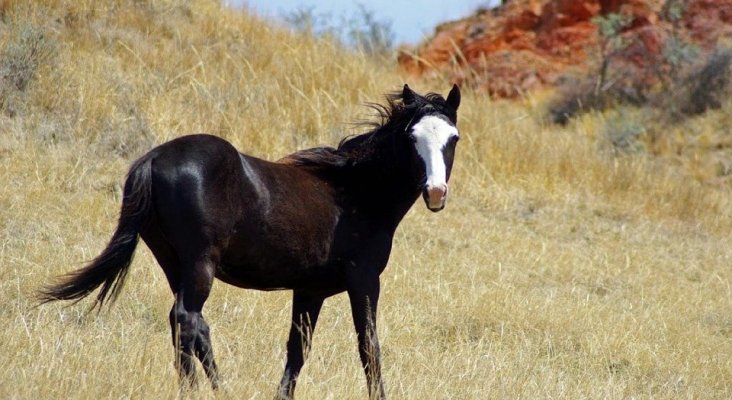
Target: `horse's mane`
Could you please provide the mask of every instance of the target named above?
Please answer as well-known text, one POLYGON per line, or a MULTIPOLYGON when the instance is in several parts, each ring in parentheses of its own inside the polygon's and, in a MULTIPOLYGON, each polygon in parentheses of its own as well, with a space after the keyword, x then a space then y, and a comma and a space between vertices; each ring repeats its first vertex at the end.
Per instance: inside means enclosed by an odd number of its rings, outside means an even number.
POLYGON ((386 104, 372 103, 364 104, 376 112, 376 121, 359 121, 356 125, 372 128, 366 133, 348 136, 341 140, 336 148, 328 146, 318 147, 298 151, 282 158, 278 162, 287 164, 319 168, 342 167, 359 164, 374 158, 383 144, 396 135, 403 133, 421 110, 430 109, 445 110, 445 99, 438 93, 429 93, 423 96, 414 93, 415 100, 409 104, 405 104, 402 91, 386 94, 386 104))

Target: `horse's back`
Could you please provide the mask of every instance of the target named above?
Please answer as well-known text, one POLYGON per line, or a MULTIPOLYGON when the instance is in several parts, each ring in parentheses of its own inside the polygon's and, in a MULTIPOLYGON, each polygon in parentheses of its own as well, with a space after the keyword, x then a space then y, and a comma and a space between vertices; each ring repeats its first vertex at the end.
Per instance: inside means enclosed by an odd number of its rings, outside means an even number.
POLYGON ((222 172, 221 169, 232 171, 238 167, 238 151, 232 144, 221 138, 206 134, 194 134, 180 137, 162 144, 151 151, 154 155, 153 163, 154 173, 167 179, 183 176, 193 173, 204 173, 210 178, 212 174, 222 172))

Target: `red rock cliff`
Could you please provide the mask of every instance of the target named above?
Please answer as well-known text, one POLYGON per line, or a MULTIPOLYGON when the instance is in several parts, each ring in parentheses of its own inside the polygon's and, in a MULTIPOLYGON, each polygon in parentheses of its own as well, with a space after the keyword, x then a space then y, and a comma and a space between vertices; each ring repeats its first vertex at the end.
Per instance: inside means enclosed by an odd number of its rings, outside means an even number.
POLYGON ((470 17, 438 26, 433 36, 416 49, 402 49, 397 60, 403 70, 416 75, 447 75, 457 83, 473 85, 477 90, 501 97, 512 97, 537 87, 555 84, 561 76, 582 71, 597 64, 599 59, 600 39, 593 18, 610 13, 626 14, 629 21, 622 33, 632 44, 623 50, 622 60, 643 70, 663 51, 664 44, 672 29, 702 49, 712 49, 721 37, 732 37, 732 0, 681 0, 684 8, 681 19, 674 26, 669 19, 662 0, 510 0, 498 8, 478 11, 470 17))

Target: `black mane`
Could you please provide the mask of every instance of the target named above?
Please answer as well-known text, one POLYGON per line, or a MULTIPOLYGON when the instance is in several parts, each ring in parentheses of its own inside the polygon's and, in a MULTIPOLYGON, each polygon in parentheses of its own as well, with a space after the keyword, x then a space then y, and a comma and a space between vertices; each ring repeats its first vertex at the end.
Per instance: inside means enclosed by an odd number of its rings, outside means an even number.
POLYGON ((399 91, 386 95, 386 105, 375 103, 369 103, 365 105, 376 112, 377 121, 365 121, 357 124, 372 128, 368 132, 343 138, 337 148, 326 146, 301 150, 284 157, 279 162, 295 165, 318 168, 338 168, 360 164, 378 157, 379 151, 385 144, 394 139, 396 135, 403 134, 417 117, 432 113, 443 113, 455 122, 456 116, 455 111, 446 106, 446 100, 438 93, 429 93, 423 96, 414 93, 413 101, 408 103, 404 101, 403 92, 399 91))

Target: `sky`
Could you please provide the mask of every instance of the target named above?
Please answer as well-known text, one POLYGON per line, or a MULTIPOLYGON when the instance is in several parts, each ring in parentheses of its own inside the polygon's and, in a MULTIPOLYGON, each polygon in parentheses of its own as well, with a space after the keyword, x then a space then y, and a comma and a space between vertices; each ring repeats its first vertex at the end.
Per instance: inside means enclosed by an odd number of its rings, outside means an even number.
POLYGON ((341 17, 350 17, 357 13, 359 3, 374 13, 378 21, 391 21, 391 28, 395 36, 395 44, 417 44, 423 39, 431 36, 436 26, 441 23, 458 19, 472 14, 477 8, 491 6, 497 4, 499 0, 366 0, 362 1, 334 0, 223 0, 233 7, 244 7, 261 16, 274 19, 282 19, 282 16, 299 9, 307 9, 312 8, 315 15, 326 14, 333 16, 336 20, 341 17))

